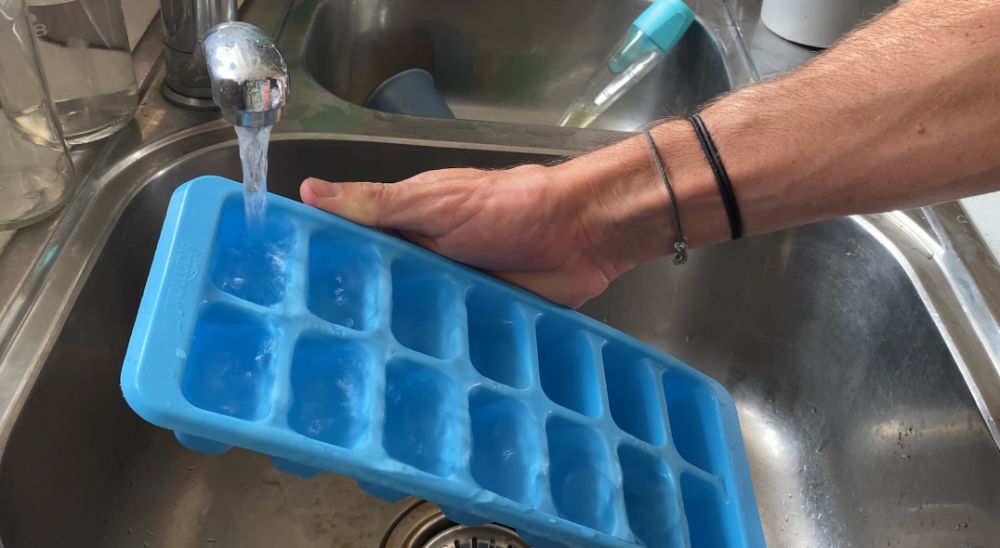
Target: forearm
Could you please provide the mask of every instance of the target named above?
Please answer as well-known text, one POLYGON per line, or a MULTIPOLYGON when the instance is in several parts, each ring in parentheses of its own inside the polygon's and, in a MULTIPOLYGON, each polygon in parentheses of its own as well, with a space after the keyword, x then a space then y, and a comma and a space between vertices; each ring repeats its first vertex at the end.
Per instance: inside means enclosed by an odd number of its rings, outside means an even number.
MULTIPOLYGON (((748 235, 759 234, 836 216, 914 207, 1000 188, 1000 4, 986 0, 959 2, 909 0, 807 65, 783 77, 734 92, 710 105, 701 112, 730 176, 748 235)), ((642 137, 638 136, 572 161, 559 168, 600 202, 584 215, 610 216, 596 232, 598 245, 606 245, 624 270, 657 254, 669 253, 676 229, 666 208, 667 196, 642 137)), ((685 232, 692 248, 727 240, 730 232, 716 182, 691 126, 685 121, 671 120, 652 130, 674 189, 685 232)))
MULTIPOLYGON (((759 234, 835 216, 917 206, 1000 188, 1000 4, 992 0, 910 0, 806 66, 779 79, 738 90, 701 111, 732 182, 747 235, 759 234)), ((714 175, 689 122, 674 119, 654 127, 652 133, 676 199, 672 204, 644 136, 639 135, 552 167, 531 166, 488 172, 471 169, 452 169, 429 172, 396 184, 303 182, 302 200, 360 223, 395 230, 411 240, 460 261, 484 269, 560 303, 575 307, 601 292, 611 280, 641 262, 670 253, 679 236, 672 209, 679 213, 689 245, 693 248, 727 240, 731 232, 714 175)))
POLYGON ((1000 188, 1000 4, 991 1, 943 2, 932 0, 910 0, 864 29, 859 30, 825 55, 783 78, 739 91, 706 108, 702 115, 710 129, 733 182, 748 234, 758 234, 834 216, 890 210, 933 203, 1000 188))

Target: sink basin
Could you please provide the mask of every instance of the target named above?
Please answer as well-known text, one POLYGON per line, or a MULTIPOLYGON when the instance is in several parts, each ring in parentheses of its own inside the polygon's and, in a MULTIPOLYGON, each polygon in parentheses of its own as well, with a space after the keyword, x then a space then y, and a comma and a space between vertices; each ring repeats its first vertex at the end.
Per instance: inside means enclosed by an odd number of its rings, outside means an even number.
MULTIPOLYGON (((554 125, 616 43, 648 3, 641 0, 510 0, 499 2, 470 2, 455 0, 402 0, 388 3, 375 0, 328 0, 318 6, 304 46, 304 62, 309 73, 326 89, 345 100, 360 106, 382 80, 407 68, 424 68, 434 75, 436 86, 458 119, 554 125)), ((689 112, 732 86, 718 41, 702 22, 697 20, 663 63, 594 123, 593 127, 616 130, 632 130, 651 120, 689 112)))
MULTIPOLYGON (((723 382, 736 399, 767 539, 772 546, 987 545, 1000 536, 1000 483, 984 480, 1000 470, 1000 457, 949 350, 908 277, 889 251, 854 220, 843 219, 696 252, 684 269, 656 261, 625 276, 583 311, 677 356, 723 382)), ((366 497, 353 483, 328 473, 310 481, 276 471, 265 457, 236 449, 223 456, 205 456, 182 449, 170 433, 142 422, 125 405, 117 386, 120 367, 170 193, 179 183, 206 172, 238 177, 237 154, 227 128, 200 134, 156 151, 148 162, 180 158, 142 183, 123 207, 10 435, 0 466, 0 533, 7 548, 46 546, 278 546, 376 546, 402 505, 366 497)), ((271 146, 272 191, 292 197, 304 175, 317 175, 339 180, 395 180, 426 169, 456 165, 492 167, 547 159, 544 155, 393 143, 281 137, 271 146)), ((91 217, 107 217, 95 205, 91 217)))
MULTIPOLYGON (((1000 455, 994 440, 1000 385, 979 382, 1000 369, 982 334, 996 333, 996 322, 973 314, 977 306, 998 301, 989 288, 978 299, 925 227, 902 213, 831 221, 696 251, 685 267, 654 261, 624 276, 582 311, 677 357, 723 382, 736 401, 766 539, 770 547, 887 546, 994 546, 1000 535, 1000 455)), ((399 537, 429 539, 426 524, 449 525, 413 511, 414 501, 387 503, 364 495, 351 481, 327 473, 308 480, 278 472, 264 456, 236 449, 217 457, 182 449, 170 433, 143 422, 126 406, 118 386, 120 368, 170 194, 180 183, 199 175, 241 176, 233 132, 210 113, 188 112, 165 103, 154 90, 163 80, 158 72, 148 84, 137 120, 113 141, 59 221, 35 268, 40 280, 16 318, 16 332, 0 332, 0 543, 6 548, 63 546, 400 547, 399 537)), ((692 2, 699 19, 669 62, 633 93, 653 95, 620 104, 606 119, 605 131, 544 127, 558 116, 569 97, 643 3, 631 0, 461 1, 296 0, 286 15, 279 2, 247 1, 243 16, 265 28, 277 29, 292 75, 292 96, 271 148, 270 190, 292 198, 306 175, 339 180, 396 180, 424 170, 452 166, 500 167, 576 153, 624 135, 606 128, 629 128, 669 112, 684 112, 726 88, 751 82, 754 71, 743 57, 723 3, 692 2), (377 113, 355 105, 401 52, 430 58, 443 93, 460 116, 492 121, 438 120, 377 113)))

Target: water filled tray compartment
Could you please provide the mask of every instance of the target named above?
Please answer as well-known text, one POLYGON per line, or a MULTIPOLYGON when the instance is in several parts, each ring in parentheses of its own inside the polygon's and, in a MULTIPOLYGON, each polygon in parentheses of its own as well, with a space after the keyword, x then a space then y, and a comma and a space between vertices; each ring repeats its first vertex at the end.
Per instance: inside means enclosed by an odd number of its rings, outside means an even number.
POLYGON ((307 476, 326 470, 355 477, 369 492, 389 499, 411 494, 434 501, 459 522, 497 521, 514 528, 532 545, 701 547, 764 546, 736 414, 730 396, 710 378, 604 325, 409 244, 283 198, 268 195, 268 215, 263 228, 247 231, 239 183, 205 176, 181 186, 172 199, 123 368, 122 389, 131 407, 148 421, 173 430, 186 446, 215 454, 235 445, 271 455, 278 468, 307 476))

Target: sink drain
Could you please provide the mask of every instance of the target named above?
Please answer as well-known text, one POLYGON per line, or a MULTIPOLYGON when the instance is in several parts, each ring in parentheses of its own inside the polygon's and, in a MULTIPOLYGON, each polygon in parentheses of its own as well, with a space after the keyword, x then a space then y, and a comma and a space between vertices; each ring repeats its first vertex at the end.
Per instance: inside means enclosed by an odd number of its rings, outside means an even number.
POLYGON ((529 548, 517 536, 513 531, 505 527, 494 524, 489 524, 484 526, 474 527, 469 527, 458 525, 452 527, 440 533, 425 544, 425 548, 529 548))
POLYGON ((463 526, 449 520, 437 506, 427 501, 416 501, 397 516, 380 544, 380 548, 530 548, 513 530, 496 524, 489 524, 481 526, 463 526))

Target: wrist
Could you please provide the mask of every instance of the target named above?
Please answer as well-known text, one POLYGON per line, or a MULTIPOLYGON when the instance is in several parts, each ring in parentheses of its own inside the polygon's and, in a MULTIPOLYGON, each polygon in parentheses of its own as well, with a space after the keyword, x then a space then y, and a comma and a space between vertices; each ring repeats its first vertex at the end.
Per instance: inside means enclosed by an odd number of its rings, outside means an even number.
POLYGON ((837 158, 838 149, 862 150, 872 144, 865 142, 865 125, 859 121, 849 122, 832 113, 833 101, 816 104, 800 100, 795 90, 809 87, 800 82, 796 73, 788 77, 742 90, 726 97, 702 110, 701 115, 714 141, 731 180, 742 215, 745 235, 755 235, 803 224, 836 214, 850 213, 840 210, 839 193, 833 192, 831 183, 848 172, 863 170, 860 160, 849 167, 837 158), (831 130, 831 119, 839 125, 851 127, 851 131, 838 132, 831 130))
POLYGON ((664 181, 660 175, 648 144, 642 135, 637 135, 591 153, 580 156, 556 167, 558 180, 570 181, 567 188, 579 205, 578 216, 593 247, 605 258, 615 276, 641 263, 657 257, 674 253, 674 245, 680 238, 672 209, 676 206, 689 246, 696 247, 728 239, 728 226, 723 207, 713 176, 690 126, 685 120, 675 120, 660 125, 651 131, 673 189, 676 203, 671 203, 664 181))
POLYGON ((568 199, 576 205, 576 216, 588 240, 587 245, 596 251, 608 268, 609 277, 614 278, 640 263, 670 252, 676 238, 675 229, 669 215, 667 194, 656 173, 647 145, 641 141, 641 136, 635 136, 577 157, 555 167, 559 179, 568 182, 567 191, 573 195, 568 199))
POLYGON ((690 247, 695 248, 730 240, 730 229, 721 195, 713 173, 691 124, 685 119, 669 121, 654 128, 651 132, 664 164, 665 170, 673 189, 680 218, 690 247))

